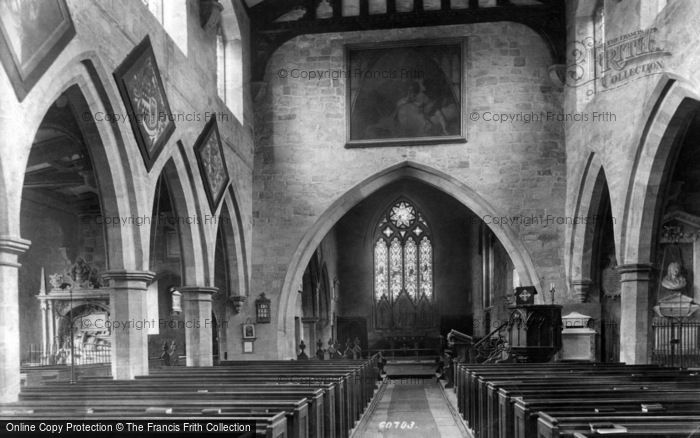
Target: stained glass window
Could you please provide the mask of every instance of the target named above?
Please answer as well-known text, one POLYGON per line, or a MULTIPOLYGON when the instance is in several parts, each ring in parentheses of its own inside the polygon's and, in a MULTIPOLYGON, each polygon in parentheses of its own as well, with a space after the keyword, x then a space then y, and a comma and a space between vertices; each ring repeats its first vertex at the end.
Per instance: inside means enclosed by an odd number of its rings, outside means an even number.
POLYGON ((381 239, 376 242, 374 250, 375 264, 375 299, 380 299, 383 295, 387 295, 387 279, 388 257, 388 252, 386 242, 381 239))
POLYGON ((410 204, 402 201, 398 203, 391 209, 390 218, 391 222, 397 227, 402 228, 408 228, 412 224, 415 219, 415 211, 414 207, 410 204))
POLYGON ((428 298, 432 298, 432 269, 433 271, 432 262, 432 245, 429 238, 425 237, 420 242, 419 264, 420 268, 420 293, 428 298))
POLYGON ((379 300, 385 294, 390 301, 395 300, 402 293, 406 293, 408 297, 416 302, 424 295, 429 299, 433 299, 433 261, 432 242, 430 238, 430 228, 422 215, 412 203, 404 198, 393 203, 379 221, 376 228, 374 251, 374 279, 375 299, 379 300))
POLYGON ((403 284, 403 264, 401 246, 400 240, 396 237, 391 241, 390 250, 390 290, 392 298, 396 298, 402 290, 403 284))
POLYGON ((405 266, 404 270, 405 278, 405 288, 410 298, 417 299, 416 293, 418 289, 417 287, 418 281, 416 270, 417 264, 417 246, 413 238, 409 237, 404 245, 404 260, 405 266))

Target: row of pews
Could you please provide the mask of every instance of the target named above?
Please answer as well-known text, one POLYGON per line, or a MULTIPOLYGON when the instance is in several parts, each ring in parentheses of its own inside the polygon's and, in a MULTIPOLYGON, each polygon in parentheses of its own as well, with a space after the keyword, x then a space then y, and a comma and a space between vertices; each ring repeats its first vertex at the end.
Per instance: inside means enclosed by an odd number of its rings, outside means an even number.
POLYGON ((0 405, 0 419, 39 419, 44 420, 65 418, 134 419, 160 419, 167 418, 214 419, 218 421, 255 421, 256 436, 275 438, 346 438, 373 396, 379 377, 377 356, 365 360, 307 361, 229 361, 215 367, 171 367, 152 370, 148 376, 140 376, 133 380, 114 380, 102 377, 84 378, 74 384, 59 382, 23 388, 18 403, 0 405))
POLYGON ((466 421, 474 436, 478 438, 546 438, 569 437, 580 438, 610 434, 627 437, 700 437, 700 372, 649 365, 628 365, 620 363, 549 363, 527 364, 499 364, 457 364, 454 370, 455 387, 459 412, 466 421))

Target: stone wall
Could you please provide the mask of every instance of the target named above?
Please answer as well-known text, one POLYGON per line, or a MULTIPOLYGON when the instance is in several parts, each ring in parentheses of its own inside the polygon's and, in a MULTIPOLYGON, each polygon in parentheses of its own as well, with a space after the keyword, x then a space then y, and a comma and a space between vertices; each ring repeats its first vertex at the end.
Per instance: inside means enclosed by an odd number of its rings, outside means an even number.
MULTIPOLYGON (((561 94, 552 86, 547 71, 552 61, 545 43, 535 32, 524 26, 508 22, 458 26, 302 36, 289 41, 274 53, 268 64, 264 82, 255 100, 256 120, 256 142, 253 199, 253 294, 264 291, 272 295, 274 313, 287 311, 279 306, 288 300, 280 295, 285 279, 301 277, 294 266, 289 268, 305 234, 331 205, 354 186, 394 165, 410 161, 444 173, 473 191, 488 203, 498 215, 520 218, 562 216, 565 192, 565 162, 562 124, 556 121, 528 123, 522 119, 523 114, 561 113, 561 94), (291 77, 293 69, 338 72, 344 69, 344 44, 364 43, 467 36, 467 57, 464 61, 467 143, 351 149, 344 149, 346 119, 345 78, 309 80, 291 77), (492 121, 492 113, 522 114, 519 122, 499 123, 492 121)), ((537 279, 547 284, 554 282, 560 291, 564 289, 563 264, 563 227, 554 219, 549 223, 520 223, 504 227, 525 245, 522 257, 534 263, 537 279)), ((282 314, 279 321, 286 321, 283 328, 272 325, 263 334, 271 339, 280 336, 279 357, 288 357, 291 352, 289 315, 282 314)))

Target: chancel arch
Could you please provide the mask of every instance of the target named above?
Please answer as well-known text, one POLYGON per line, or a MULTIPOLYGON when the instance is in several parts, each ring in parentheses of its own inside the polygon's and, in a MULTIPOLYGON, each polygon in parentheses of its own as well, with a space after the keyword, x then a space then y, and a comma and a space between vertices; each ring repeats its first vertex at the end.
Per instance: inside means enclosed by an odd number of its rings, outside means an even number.
POLYGON ((343 352, 357 343, 369 351, 410 349, 427 353, 439 346, 439 337, 453 328, 469 333, 481 331, 485 314, 495 321, 503 317, 506 295, 512 293, 514 265, 506 248, 481 218, 452 195, 420 178, 404 175, 386 183, 355 204, 336 222, 317 247, 305 269, 302 279, 303 291, 314 281, 318 257, 339 281, 333 308, 337 330, 334 341, 343 352), (491 298, 489 303, 483 303, 482 296, 486 292, 491 298))
MULTIPOLYGON (((499 217, 496 211, 479 195, 454 178, 429 167, 411 161, 407 161, 390 167, 363 181, 334 202, 305 234, 297 248, 287 271, 283 285, 277 317, 278 327, 284 327, 285 333, 293 333, 294 320, 286 316, 294 314, 296 288, 294 284, 301 284, 301 277, 311 256, 320 243, 337 222, 341 218, 353 207, 383 187, 396 181, 407 178, 417 180, 448 194, 479 217, 499 217)), ((491 229, 511 259, 522 284, 533 284, 540 290, 540 282, 528 252, 507 224, 495 226, 490 224, 491 229)), ((283 357, 296 350, 289 336, 278 338, 278 350, 283 357)), ((346 290, 341 281, 339 290, 346 290)))

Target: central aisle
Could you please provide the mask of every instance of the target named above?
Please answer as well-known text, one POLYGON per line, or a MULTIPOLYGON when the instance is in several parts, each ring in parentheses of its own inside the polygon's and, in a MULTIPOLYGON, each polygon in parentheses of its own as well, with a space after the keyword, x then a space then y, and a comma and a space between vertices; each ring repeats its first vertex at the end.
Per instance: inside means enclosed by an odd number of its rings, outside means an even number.
POLYGON ((353 434, 353 438, 459 438, 468 436, 462 430, 458 424, 459 420, 454 417, 440 386, 434 379, 406 378, 407 379, 390 381, 385 387, 383 393, 377 393, 380 398, 373 410, 368 413, 369 417, 359 424, 357 431, 353 434))

